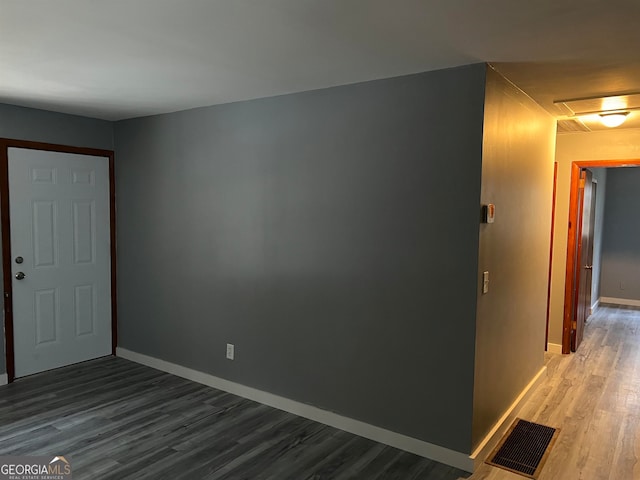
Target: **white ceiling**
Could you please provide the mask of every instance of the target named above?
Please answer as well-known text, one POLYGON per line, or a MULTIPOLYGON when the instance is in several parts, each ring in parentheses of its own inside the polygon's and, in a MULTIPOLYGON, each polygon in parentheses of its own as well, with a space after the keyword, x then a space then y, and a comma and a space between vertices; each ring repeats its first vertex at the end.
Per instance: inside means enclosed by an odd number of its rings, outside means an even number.
MULTIPOLYGON (((579 121, 573 126, 582 131, 604 130, 609 129, 600 123, 598 115, 573 116, 571 110, 553 103, 559 101, 600 97, 607 97, 617 94, 640 93, 640 56, 625 58, 618 51, 607 60, 596 61, 528 62, 495 63, 494 67, 518 86, 550 113, 560 120, 568 119, 572 122, 579 121)), ((630 111, 626 121, 621 128, 640 128, 640 110, 630 111)), ((621 97, 621 105, 637 106, 637 100, 634 104, 621 97)), ((559 133, 571 131, 564 129, 564 122, 559 122, 559 133)), ((589 102, 604 109, 607 102, 589 102)))
MULTIPOLYGON (((153 0, 0 0, 0 102, 29 106, 113 120, 332 86, 484 61, 496 62, 497 69, 507 71, 509 65, 519 65, 515 75, 541 90, 531 96, 555 99, 554 83, 582 81, 581 76, 567 77, 539 66, 573 65, 615 66, 623 77, 627 65, 640 63, 640 2, 636 0, 153 0)), ((640 90, 640 79, 630 75, 623 88, 640 90)), ((582 90, 603 89, 602 85, 584 86, 582 90)))

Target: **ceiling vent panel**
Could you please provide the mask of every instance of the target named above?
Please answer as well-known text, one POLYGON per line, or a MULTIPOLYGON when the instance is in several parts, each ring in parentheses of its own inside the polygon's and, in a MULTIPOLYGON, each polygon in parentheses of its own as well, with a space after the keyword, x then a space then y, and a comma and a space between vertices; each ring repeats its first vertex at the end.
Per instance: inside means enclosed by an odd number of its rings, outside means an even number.
POLYGON ((566 107, 571 113, 568 115, 584 115, 612 111, 624 111, 640 109, 640 93, 632 93, 623 95, 565 100, 555 101, 554 106, 561 108, 566 107))
POLYGON ((558 134, 564 133, 587 132, 591 131, 583 122, 578 119, 568 119, 566 120, 558 120, 557 125, 558 126, 557 131, 558 134))

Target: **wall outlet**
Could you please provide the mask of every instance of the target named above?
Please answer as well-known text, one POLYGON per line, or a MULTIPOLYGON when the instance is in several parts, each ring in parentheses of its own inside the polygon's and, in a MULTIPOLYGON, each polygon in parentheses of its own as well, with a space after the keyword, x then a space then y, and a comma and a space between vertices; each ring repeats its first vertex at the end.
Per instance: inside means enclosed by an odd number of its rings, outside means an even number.
POLYGON ((229 344, 229 342, 226 347, 226 358, 230 360, 234 360, 235 350, 235 348, 233 344, 229 344))
POLYGON ((625 290, 625 284, 622 280, 620 283, 620 290, 625 290))

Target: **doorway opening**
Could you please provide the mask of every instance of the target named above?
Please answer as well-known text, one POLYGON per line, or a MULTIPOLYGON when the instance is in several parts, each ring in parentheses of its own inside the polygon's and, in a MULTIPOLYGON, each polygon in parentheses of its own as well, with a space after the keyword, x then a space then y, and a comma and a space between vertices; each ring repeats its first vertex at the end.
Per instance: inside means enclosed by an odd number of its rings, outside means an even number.
POLYGON ((589 218, 595 202, 595 191, 591 190, 592 183, 589 177, 589 169, 600 168, 606 168, 635 167, 640 166, 640 159, 635 160, 603 161, 573 161, 571 167, 570 200, 566 263, 562 345, 562 353, 567 354, 578 349, 582 336, 582 330, 590 312, 587 308, 590 302, 589 295, 585 293, 586 287, 591 285, 591 273, 592 265, 588 262, 594 246, 589 239, 592 235, 593 222, 589 218))

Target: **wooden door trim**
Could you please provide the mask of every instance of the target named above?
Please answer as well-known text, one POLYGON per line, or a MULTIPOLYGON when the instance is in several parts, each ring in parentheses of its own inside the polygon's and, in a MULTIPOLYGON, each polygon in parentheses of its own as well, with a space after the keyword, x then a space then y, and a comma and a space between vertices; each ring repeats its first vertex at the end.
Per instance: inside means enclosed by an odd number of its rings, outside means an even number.
POLYGON ((630 160, 608 160, 574 161, 571 165, 571 172, 568 227, 567 246, 567 253, 565 269, 565 285, 562 346, 562 354, 570 354, 572 312, 575 304, 573 295, 574 283, 574 268, 576 256, 576 238, 578 223, 578 195, 580 171, 586 168, 614 168, 630 166, 640 166, 640 159, 634 159, 630 160))
POLYGON ((11 249, 9 195, 8 160, 8 148, 19 148, 68 153, 94 156, 107 157, 109 162, 109 184, 110 230, 111 304, 112 355, 115 355, 117 344, 117 299, 116 262, 116 214, 115 191, 115 167, 114 152, 110 150, 96 149, 13 139, 0 138, 0 222, 2 229, 1 241, 2 247, 3 282, 5 318, 5 325, 6 365, 8 382, 12 382, 15 377, 15 361, 11 261, 11 249))

